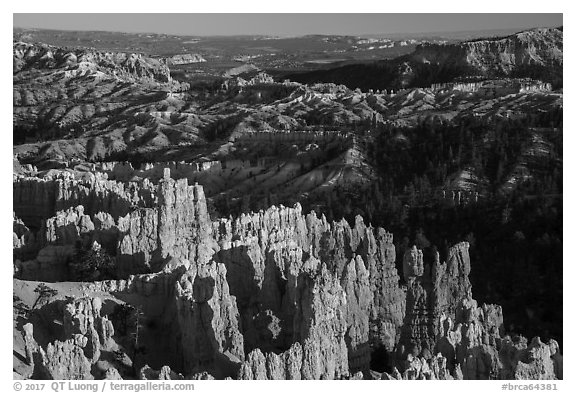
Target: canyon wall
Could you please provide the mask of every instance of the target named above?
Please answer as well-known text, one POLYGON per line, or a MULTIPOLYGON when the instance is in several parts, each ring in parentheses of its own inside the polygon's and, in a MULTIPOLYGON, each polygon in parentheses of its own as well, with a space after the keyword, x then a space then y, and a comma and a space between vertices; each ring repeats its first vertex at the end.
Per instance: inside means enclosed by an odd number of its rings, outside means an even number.
MULTIPOLYGON (((15 261, 16 275, 24 279, 60 281, 69 279, 79 248, 109 251, 119 279, 84 283, 91 290, 157 299, 165 307, 156 311, 166 323, 167 343, 174 352, 172 367, 183 375, 211 375, 217 378, 236 377, 243 379, 334 379, 373 378, 372 358, 377 349, 387 354, 382 379, 443 379, 554 378, 562 374, 562 358, 555 342, 544 344, 537 338, 532 343, 504 336, 502 309, 491 304, 479 307, 471 297, 469 243, 459 243, 449 249, 444 262, 436 252, 429 261, 416 246, 406 251, 401 262, 405 285, 400 284, 392 235, 381 228, 372 228, 358 215, 352 227, 346 220, 331 222, 313 212, 305 215, 299 203, 290 208, 282 206, 229 219, 210 220, 202 187, 171 178, 167 168, 162 179, 146 194, 136 187, 131 195, 117 187, 86 186, 84 182, 58 178, 55 182, 21 179, 19 188, 51 184, 60 196, 54 203, 89 200, 94 203, 67 208, 44 220, 35 237, 17 217, 14 222, 14 248, 21 256, 25 246, 35 245, 39 250, 34 260, 15 261), (129 212, 122 216, 89 209, 106 205, 109 196, 122 195, 129 212), (154 202, 138 196, 154 196, 154 202), (137 206, 142 200, 151 206, 137 206)), ((77 363, 66 376, 79 375, 85 357, 89 363, 99 358, 99 352, 110 347, 114 326, 99 314, 100 302, 77 300, 65 307, 64 324, 67 340, 54 344, 50 351, 71 353, 77 363)), ((51 362, 38 352, 49 375, 51 362)), ((97 180, 94 184, 115 185, 115 181, 97 180)), ((27 198, 42 207, 40 198, 27 198)))

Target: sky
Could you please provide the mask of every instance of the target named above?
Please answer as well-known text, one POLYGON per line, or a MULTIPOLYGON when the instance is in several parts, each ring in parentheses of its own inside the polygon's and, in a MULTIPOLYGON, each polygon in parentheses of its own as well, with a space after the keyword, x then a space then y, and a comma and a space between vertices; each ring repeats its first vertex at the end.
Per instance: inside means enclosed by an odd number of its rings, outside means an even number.
POLYGON ((159 13, 139 14, 120 13, 112 14, 86 13, 82 14, 60 13, 13 13, 13 27, 40 28, 62 30, 89 30, 131 32, 147 32, 180 35, 261 35, 294 36, 309 34, 333 34, 344 35, 418 33, 425 32, 445 32, 512 29, 519 30, 534 27, 553 27, 562 25, 563 21, 562 14, 451 14, 447 13, 433 14, 262 14, 166 14, 159 13))

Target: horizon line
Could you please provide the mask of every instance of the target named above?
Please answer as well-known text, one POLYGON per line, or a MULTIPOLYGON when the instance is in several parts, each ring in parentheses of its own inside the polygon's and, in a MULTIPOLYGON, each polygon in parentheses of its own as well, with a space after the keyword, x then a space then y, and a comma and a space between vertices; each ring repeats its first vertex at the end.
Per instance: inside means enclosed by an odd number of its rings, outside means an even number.
POLYGON ((515 31, 512 34, 538 29, 553 28, 561 28, 564 24, 557 26, 538 26, 523 28, 518 30, 514 28, 481 29, 467 30, 429 31, 403 32, 385 33, 387 32, 352 34, 326 33, 308 33, 299 35, 289 34, 266 34, 258 33, 226 34, 210 34, 206 35, 198 34, 178 34, 148 31, 137 32, 133 32, 117 30, 110 30, 86 29, 88 30, 60 28, 59 29, 28 26, 18 26, 14 25, 13 29, 21 29, 45 31, 85 32, 106 33, 117 33, 133 35, 151 34, 168 36, 183 37, 201 37, 205 38, 216 37, 268 37, 291 38, 300 38, 310 36, 333 36, 352 37, 375 36, 411 36, 423 34, 446 34, 469 33, 515 31))

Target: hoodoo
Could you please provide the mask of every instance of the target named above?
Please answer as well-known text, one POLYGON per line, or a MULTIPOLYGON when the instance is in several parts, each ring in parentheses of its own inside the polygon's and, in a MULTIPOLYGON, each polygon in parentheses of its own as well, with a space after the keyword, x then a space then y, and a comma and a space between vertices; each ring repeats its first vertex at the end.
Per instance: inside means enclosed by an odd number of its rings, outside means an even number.
POLYGON ((95 380, 328 380, 554 380, 563 378, 562 281, 563 97, 563 28, 549 27, 497 34, 469 32, 440 37, 434 33, 391 38, 335 35, 187 37, 156 33, 73 32, 15 28, 13 47, 13 374, 15 379, 95 380))

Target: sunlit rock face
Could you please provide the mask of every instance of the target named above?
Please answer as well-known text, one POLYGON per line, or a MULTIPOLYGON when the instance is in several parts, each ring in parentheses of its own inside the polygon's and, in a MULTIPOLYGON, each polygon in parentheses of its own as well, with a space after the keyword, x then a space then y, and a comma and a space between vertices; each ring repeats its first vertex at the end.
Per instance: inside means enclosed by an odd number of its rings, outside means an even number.
MULTIPOLYGON (((209 52, 149 55, 14 42, 13 251, 14 378, 81 380, 335 379, 430 380, 513 379, 550 380, 563 378, 563 358, 559 343, 544 334, 531 340, 505 331, 505 311, 497 304, 480 304, 473 296, 472 287, 474 252, 474 234, 458 233, 438 252, 412 222, 425 189, 431 195, 419 220, 435 217, 437 207, 450 214, 484 203, 488 193, 502 194, 507 204, 532 184, 549 183, 562 164, 553 147, 561 142, 562 92, 552 78, 540 80, 542 68, 556 77, 562 66, 562 29, 536 29, 497 39, 414 46, 414 51, 391 61, 324 68, 299 74, 304 83, 283 81, 249 55, 238 56, 233 67, 208 76, 215 59, 209 52), (419 161, 418 134, 435 141, 449 158, 438 165, 445 172, 437 180, 402 169, 422 166, 432 174, 439 151, 419 161), (455 149, 457 132, 477 133, 463 149, 455 149), (393 168, 390 178, 401 177, 402 191, 384 173, 387 165, 393 168), (516 141, 504 138, 510 129, 517 133, 516 141), (400 219, 387 218, 397 205, 400 219), (510 165, 503 161, 520 150, 510 165)), ((502 226, 518 219, 519 212, 510 208, 502 226)), ((543 244, 562 243, 551 233, 537 240, 543 244)), ((283 54, 265 49, 273 64, 283 54)), ((554 191, 536 198, 557 198, 561 191, 554 191)), ((524 233, 513 234, 520 245, 524 233)))

